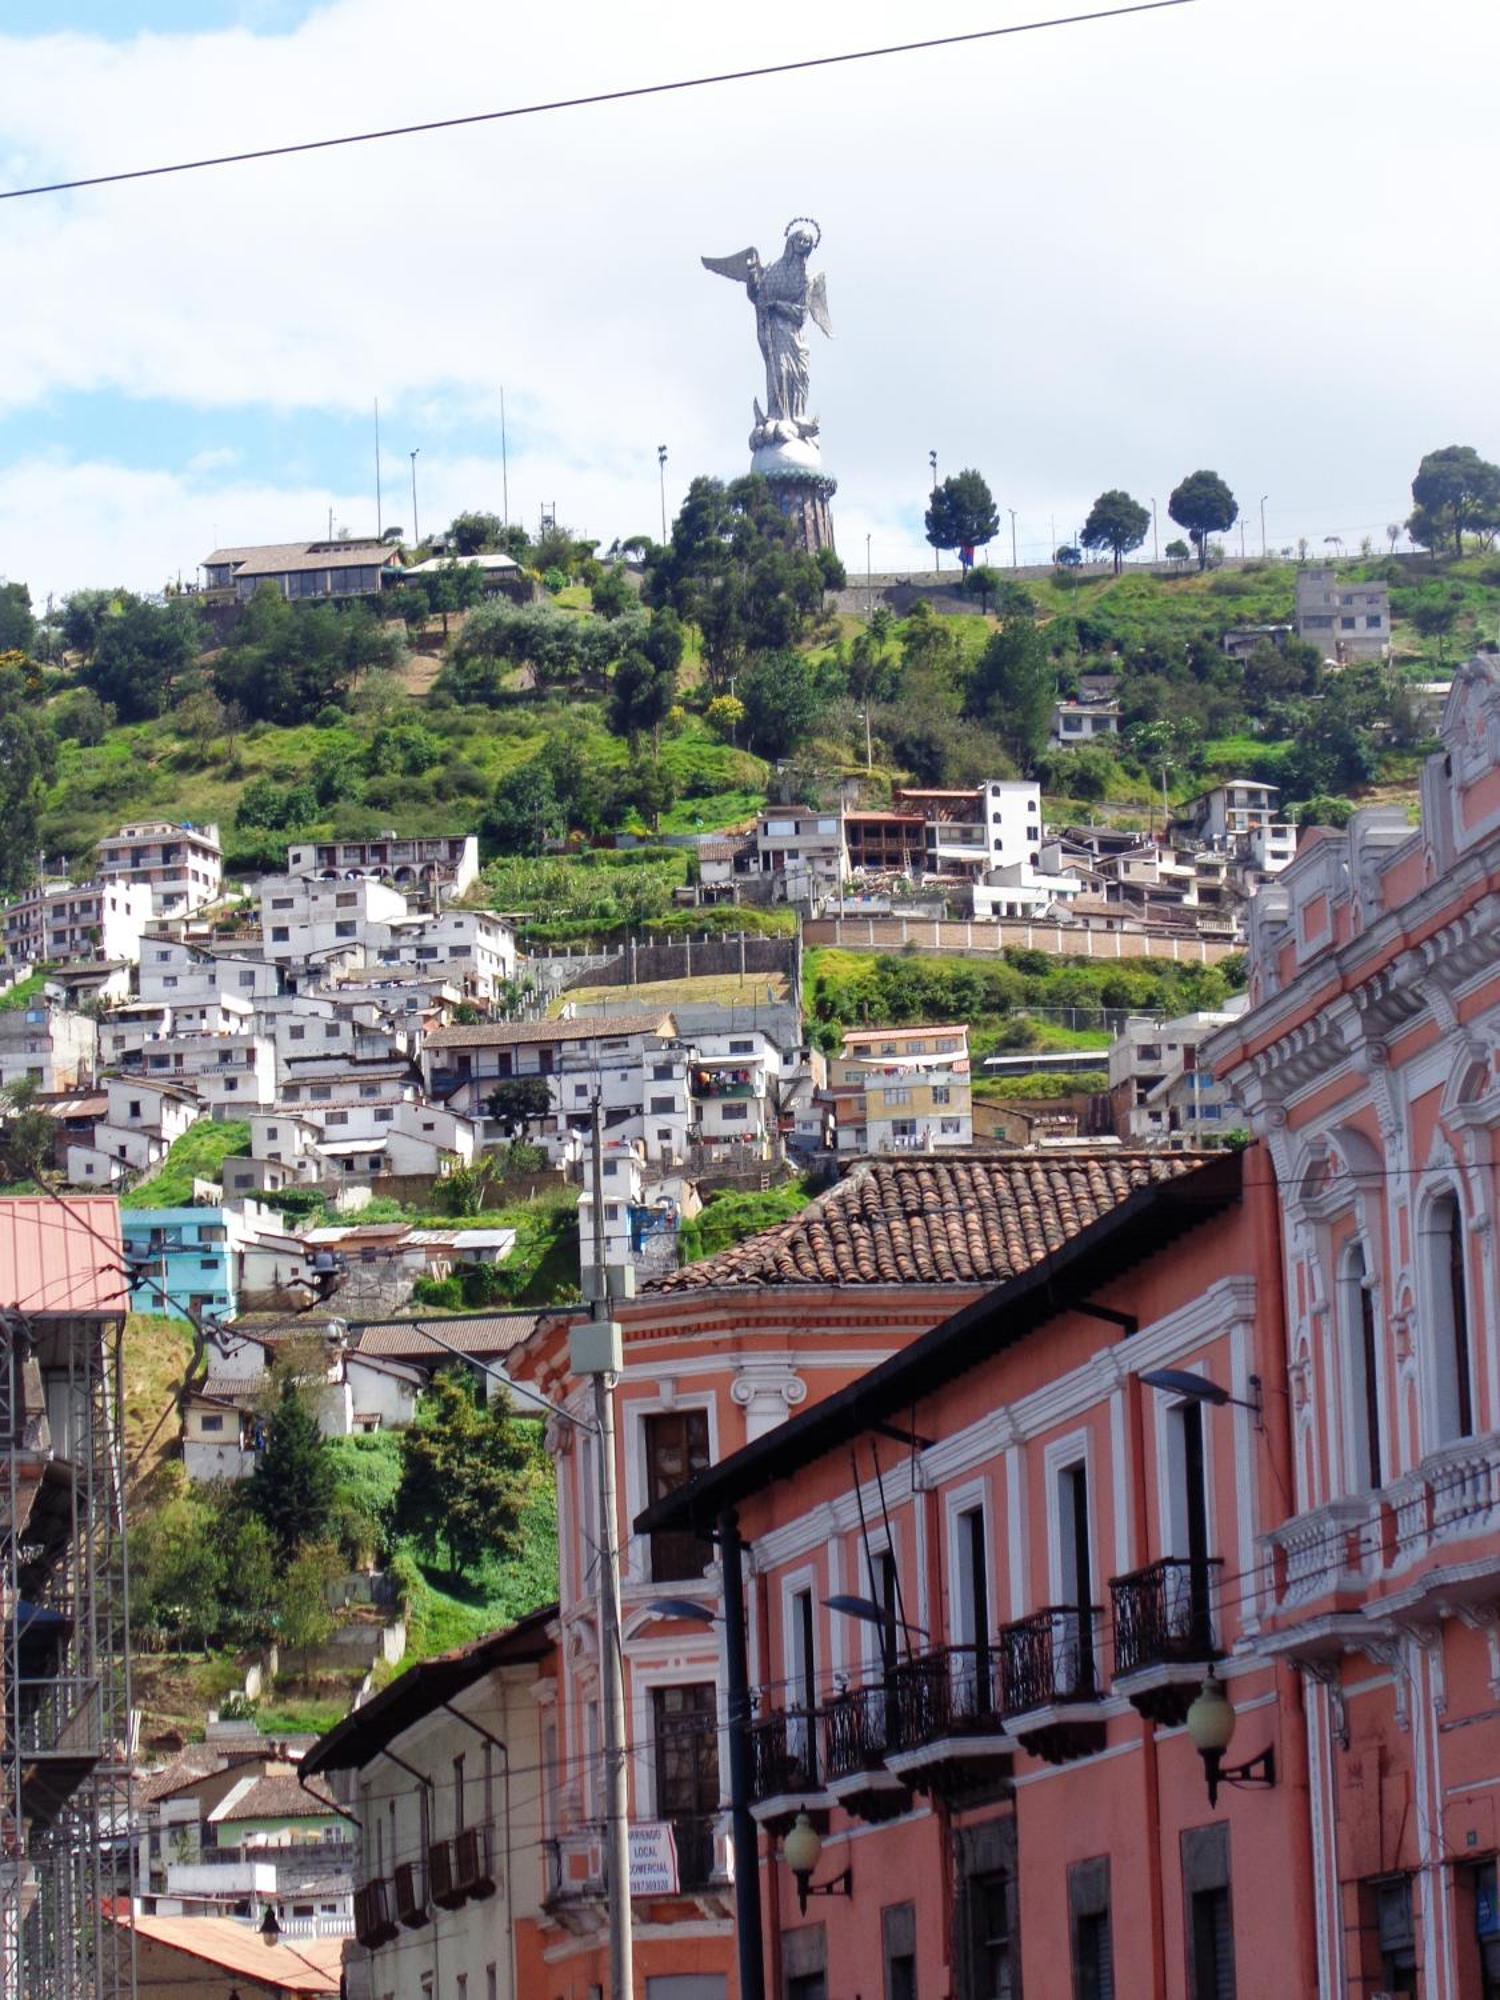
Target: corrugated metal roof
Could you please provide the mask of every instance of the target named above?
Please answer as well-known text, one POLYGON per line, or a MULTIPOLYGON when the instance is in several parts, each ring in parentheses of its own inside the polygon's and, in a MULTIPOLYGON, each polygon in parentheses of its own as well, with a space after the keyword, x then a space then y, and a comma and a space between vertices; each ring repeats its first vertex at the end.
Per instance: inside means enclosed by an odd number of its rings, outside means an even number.
POLYGON ((127 1295, 118 1202, 112 1195, 53 1197, 0 1197, 0 1306, 14 1306, 30 1314, 105 1315, 125 1312, 127 1295))
MULTIPOLYGON (((529 1312, 445 1317, 434 1314, 428 1320, 439 1340, 460 1350, 482 1356, 507 1353, 520 1345, 534 1329, 539 1315, 529 1312)), ((438 1342, 425 1336, 417 1320, 402 1320, 366 1325, 358 1330, 355 1346, 357 1354, 399 1359, 440 1360, 445 1351, 438 1342)))
POLYGON ((629 1013, 588 1018, 577 1017, 536 1022, 497 1022, 452 1027, 436 1031, 426 1037, 426 1046, 431 1049, 515 1045, 622 1038, 669 1031, 673 1018, 667 1009, 649 1013, 629 1013))

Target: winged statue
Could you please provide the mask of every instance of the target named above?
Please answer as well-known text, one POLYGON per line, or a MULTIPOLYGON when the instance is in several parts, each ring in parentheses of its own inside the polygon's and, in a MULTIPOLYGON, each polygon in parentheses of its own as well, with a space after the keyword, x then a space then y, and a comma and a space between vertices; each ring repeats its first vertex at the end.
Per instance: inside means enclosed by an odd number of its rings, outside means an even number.
POLYGON ((767 405, 764 411, 756 400, 757 439, 790 435, 805 439, 817 437, 819 423, 806 415, 810 375, 808 349, 803 330, 808 317, 827 337, 832 337, 824 274, 809 275, 806 262, 821 241, 821 230, 813 219, 799 217, 788 223, 782 255, 769 265, 763 265, 756 249, 749 248, 724 258, 702 257, 705 269, 744 285, 756 313, 757 336, 766 367, 767 405))

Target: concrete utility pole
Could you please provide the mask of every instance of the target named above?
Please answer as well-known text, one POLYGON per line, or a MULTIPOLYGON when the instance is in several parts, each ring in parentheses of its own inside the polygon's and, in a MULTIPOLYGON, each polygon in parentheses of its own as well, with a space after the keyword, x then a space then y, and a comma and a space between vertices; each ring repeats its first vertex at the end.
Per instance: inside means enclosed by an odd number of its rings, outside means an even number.
POLYGON ((413 520, 413 547, 420 545, 420 536, 418 520, 416 461, 421 447, 411 449, 409 456, 411 468, 411 489, 413 520))
POLYGON ((613 1389, 623 1363, 620 1323, 611 1319, 604 1225, 602 1097, 596 1092, 591 1114, 591 1151, 593 1206, 593 1268, 589 1322, 572 1328, 570 1360, 575 1374, 593 1376, 598 1461, 599 1537, 599 1640, 602 1663, 611 2000, 634 2000, 632 1919, 630 1888, 626 1723, 623 1675, 613 1389))
POLYGON ((1017 509, 1009 508, 1011 523, 1012 545, 1012 565, 1013 571, 1019 568, 1017 550, 1017 509))
POLYGON ((1264 559, 1268 553, 1265 509, 1268 496, 1262 495, 1260 499, 1261 554, 1264 559))
POLYGON ((662 545, 666 546, 668 541, 667 514, 665 491, 665 472, 668 459, 668 448, 662 443, 658 448, 662 537, 662 545))
MULTIPOLYGON (((932 448, 929 452, 929 460, 931 476, 931 491, 934 504, 937 496, 938 476, 938 459, 936 450, 932 448)), ((940 572, 940 551, 934 543, 934 561, 935 573, 940 572)))

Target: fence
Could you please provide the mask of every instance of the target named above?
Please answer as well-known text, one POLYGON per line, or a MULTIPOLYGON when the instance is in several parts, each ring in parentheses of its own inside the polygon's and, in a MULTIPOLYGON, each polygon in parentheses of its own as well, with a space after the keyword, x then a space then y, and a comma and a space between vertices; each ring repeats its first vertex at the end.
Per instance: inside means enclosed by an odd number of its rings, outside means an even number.
POLYGON ((934 921, 905 918, 807 918, 801 931, 805 947, 834 946, 845 949, 891 951, 907 948, 954 955, 993 956, 1008 948, 1025 948, 1055 955, 1105 961, 1159 959, 1188 964, 1215 964, 1244 950, 1239 943, 1156 930, 1108 931, 1024 921, 934 921))

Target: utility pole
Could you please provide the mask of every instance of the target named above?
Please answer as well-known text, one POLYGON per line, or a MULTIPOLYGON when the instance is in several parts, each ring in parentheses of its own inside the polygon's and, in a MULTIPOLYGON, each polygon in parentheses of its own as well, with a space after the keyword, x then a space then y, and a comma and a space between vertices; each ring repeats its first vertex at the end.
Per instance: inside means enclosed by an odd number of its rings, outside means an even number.
POLYGON ((1019 568, 1017 550, 1017 510, 1009 507, 1012 535, 1012 565, 1013 571, 1019 568))
POLYGON ((668 540, 666 500, 665 495, 665 472, 668 456, 668 450, 664 443, 658 446, 658 458, 660 485, 662 544, 665 548, 668 540))
POLYGON ((1153 564, 1159 563, 1157 511, 1157 502, 1154 496, 1151 503, 1152 513, 1153 564))
POLYGON ((416 460, 421 447, 412 449, 410 453, 411 475, 411 489, 413 520, 413 548, 420 545, 420 536, 418 518, 416 460))
POLYGON ((500 404, 502 463, 502 504, 504 525, 508 527, 509 523, 508 494, 508 454, 505 399, 503 384, 500 389, 500 404))
POLYGON ((1260 499, 1261 552, 1263 560, 1268 555, 1265 509, 1268 496, 1262 495, 1260 499))
MULTIPOLYGON (((934 505, 937 497, 938 475, 938 461, 936 449, 931 449, 929 453, 929 460, 931 476, 931 492, 934 505)), ((934 562, 935 574, 940 571, 940 550, 934 543, 934 562)))
POLYGON ((867 623, 873 618, 873 590, 871 544, 871 534, 867 531, 867 623))
POLYGON ((377 396, 374 400, 374 426, 375 472, 377 510, 377 539, 383 535, 383 511, 382 507, 379 405, 377 396))
POLYGON ((591 1113, 591 1153, 593 1208, 593 1275, 589 1322, 573 1326, 569 1356, 574 1374, 593 1376, 598 1465, 599 1541, 599 1645, 603 1668, 603 1705, 610 1952, 610 2000, 634 2000, 632 1919, 630 1893, 627 1756, 621 1622, 613 1388, 622 1366, 622 1338, 619 1323, 611 1319, 604 1228, 602 1096, 596 1090, 591 1113))

